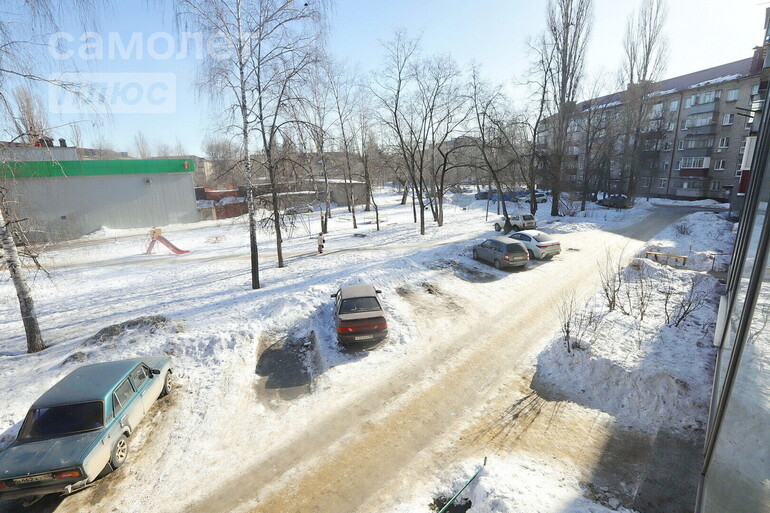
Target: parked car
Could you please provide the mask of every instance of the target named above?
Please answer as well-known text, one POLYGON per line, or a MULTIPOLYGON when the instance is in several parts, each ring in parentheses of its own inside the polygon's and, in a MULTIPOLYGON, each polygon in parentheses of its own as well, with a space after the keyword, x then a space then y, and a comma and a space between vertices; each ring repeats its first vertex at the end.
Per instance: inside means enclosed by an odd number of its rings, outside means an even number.
MULTIPOLYGON (((547 202, 547 197, 544 193, 536 192, 535 195, 535 199, 536 203, 543 203, 547 202)), ((525 202, 530 204, 531 200, 531 196, 527 195, 525 202)))
MULTIPOLYGON (((509 214, 510 223, 513 231, 518 231, 524 229, 533 229, 537 227, 536 220, 532 214, 522 213, 509 214)), ((500 231, 504 229, 506 224, 506 220, 504 216, 502 216, 497 220, 496 220, 493 227, 495 231, 500 231)))
POLYGON ((491 191, 480 191, 475 194, 474 197, 477 200, 485 200, 489 199, 489 198, 491 191))
POLYGON ((0 499, 5 500, 54 494, 67 494, 84 487, 95 480, 102 472, 117 469, 126 461, 128 454, 128 438, 157 398, 169 393, 171 385, 171 358, 164 355, 139 359, 129 359, 83 366, 71 372, 34 402, 25 418, 15 441, 0 453, 0 499))
POLYGON ((335 319, 338 341, 342 344, 379 341, 387 337, 388 327, 383 307, 379 297, 381 291, 368 284, 343 286, 330 297, 335 298, 335 319))
MULTIPOLYGON (((503 201, 509 201, 515 196, 513 192, 509 191, 504 191, 502 197, 503 201)), ((492 201, 498 201, 500 197, 497 193, 494 193, 491 198, 492 201)))
POLYGON ((289 207, 284 210, 284 215, 296 215, 306 213, 312 213, 314 210, 311 205, 299 205, 295 206, 289 207))
POLYGON ((549 259, 556 255, 560 254, 561 250, 560 243, 547 234, 536 230, 525 230, 509 235, 509 238, 516 240, 524 244, 528 251, 530 259, 549 259))
POLYGON ((596 202, 598 203, 596 204, 610 208, 614 208, 623 209, 632 207, 632 202, 626 195, 620 194, 615 194, 606 197, 596 202))
POLYGON ((473 258, 477 260, 483 260, 491 263, 498 269, 512 267, 521 267, 526 266, 529 260, 529 256, 526 247, 521 243, 513 240, 507 237, 498 237, 485 240, 480 244, 475 245, 472 250, 473 258))

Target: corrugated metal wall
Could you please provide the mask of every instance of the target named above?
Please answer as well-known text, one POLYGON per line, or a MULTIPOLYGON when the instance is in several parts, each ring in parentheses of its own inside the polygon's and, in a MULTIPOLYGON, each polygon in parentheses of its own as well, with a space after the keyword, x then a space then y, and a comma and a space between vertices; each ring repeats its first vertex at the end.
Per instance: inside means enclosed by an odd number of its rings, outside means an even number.
POLYGON ((0 184, 9 190, 11 198, 16 202, 13 207, 19 218, 29 218, 25 225, 31 229, 47 231, 52 240, 76 238, 94 231, 103 226, 110 228, 140 228, 198 221, 192 173, 155 173, 148 174, 89 176, 76 176, 64 178, 26 178, 11 180, 0 180, 0 184))

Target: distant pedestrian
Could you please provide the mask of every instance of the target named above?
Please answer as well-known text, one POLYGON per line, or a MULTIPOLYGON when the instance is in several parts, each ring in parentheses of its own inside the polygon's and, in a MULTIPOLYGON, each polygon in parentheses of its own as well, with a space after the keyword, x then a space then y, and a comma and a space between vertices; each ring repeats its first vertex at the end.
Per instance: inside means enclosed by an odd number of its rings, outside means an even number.
POLYGON ((322 254, 323 252, 325 241, 324 236, 322 232, 319 232, 317 239, 318 249, 319 254, 322 254))

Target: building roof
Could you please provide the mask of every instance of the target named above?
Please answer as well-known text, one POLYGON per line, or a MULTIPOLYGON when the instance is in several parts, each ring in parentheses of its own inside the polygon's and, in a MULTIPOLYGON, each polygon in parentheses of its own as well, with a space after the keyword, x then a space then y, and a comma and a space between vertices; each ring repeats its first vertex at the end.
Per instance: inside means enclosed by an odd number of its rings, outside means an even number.
POLYGON ((81 176, 124 175, 135 174, 178 173, 192 173, 195 169, 195 161, 191 159, 133 159, 129 160, 44 161, 28 161, 4 162, 0 163, 0 178, 51 178, 81 176))
POLYGON ((142 359, 136 358, 82 366, 70 373, 36 400, 32 407, 34 408, 91 401, 102 401, 108 396, 116 385, 125 378, 128 374, 142 359))
MULTIPOLYGON (((723 82, 735 80, 758 74, 752 72, 751 67, 753 58, 747 58, 741 60, 663 80, 656 84, 656 91, 649 96, 659 96, 716 85, 723 82)), ((581 110, 585 110, 591 105, 595 107, 611 107, 621 104, 623 92, 617 92, 612 94, 579 103, 581 110)))

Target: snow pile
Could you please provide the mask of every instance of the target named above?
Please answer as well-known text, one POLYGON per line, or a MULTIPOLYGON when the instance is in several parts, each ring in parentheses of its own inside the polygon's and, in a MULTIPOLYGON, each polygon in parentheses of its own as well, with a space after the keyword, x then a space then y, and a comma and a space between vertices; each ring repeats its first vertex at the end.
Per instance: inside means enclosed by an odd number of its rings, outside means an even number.
POLYGON ((651 251, 688 257, 684 268, 705 271, 715 270, 720 271, 726 270, 734 244, 735 236, 732 232, 732 223, 712 212, 699 212, 690 215, 666 229, 652 240, 646 251, 651 251))
POLYGON ((688 89, 694 89, 711 85, 717 84, 728 81, 735 80, 741 77, 743 75, 739 73, 736 74, 726 75, 700 82, 689 86, 688 89))
MULTIPOLYGON (((471 506, 467 513, 512 513, 516 512, 539 513, 608 513, 612 511, 631 513, 627 508, 619 507, 620 501, 610 496, 602 498, 607 503, 602 505, 586 497, 590 493, 578 479, 576 470, 556 460, 542 461, 520 452, 509 453, 504 459, 490 459, 477 478, 464 490, 455 503, 470 502, 471 506)), ((449 498, 459 491, 479 469, 480 461, 467 461, 437 477, 431 485, 434 489, 430 496, 449 498), (446 487, 446 481, 452 483, 446 487)), ((421 500, 416 498, 409 504, 401 504, 390 510, 391 513, 412 513, 416 511, 429 511, 425 504, 430 501, 424 495, 421 500)), ((418 490, 423 493, 427 494, 427 490, 418 490)))
MULTIPOLYGON (((566 312, 559 315, 563 330, 566 318, 570 320, 570 352, 562 331, 538 357, 537 370, 531 386, 545 397, 567 400, 608 413, 630 426, 651 431, 662 428, 685 432, 703 429, 706 421, 715 352, 712 346, 714 323, 722 286, 716 279, 705 273, 673 268, 645 259, 637 259, 627 268, 617 273, 620 257, 612 255, 603 270, 610 277, 584 306, 580 298, 574 298, 570 309, 569 293, 556 308, 566 312), (614 282, 616 306, 610 311, 608 295, 614 282)), ((727 250, 732 244, 730 225, 711 212, 692 214, 686 220, 691 230, 678 235, 676 248, 695 248, 693 260, 700 262, 698 249, 718 244, 718 250, 727 250)), ((671 235, 675 227, 660 233, 671 235)))

